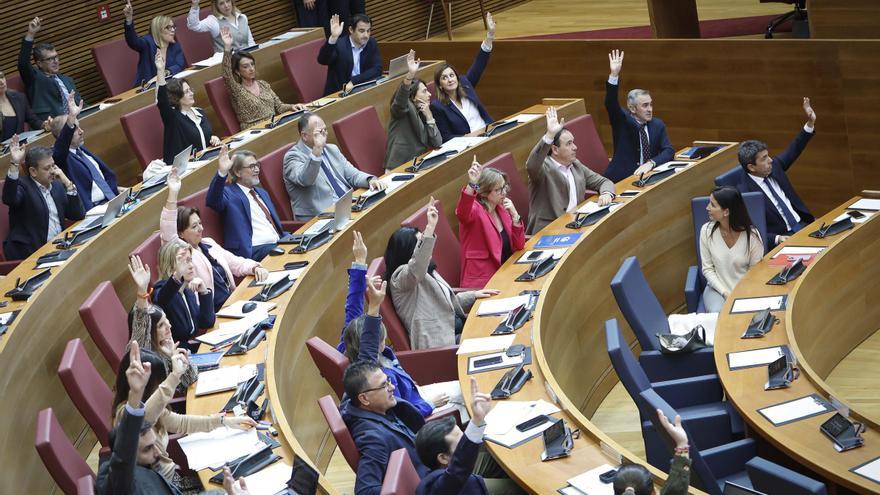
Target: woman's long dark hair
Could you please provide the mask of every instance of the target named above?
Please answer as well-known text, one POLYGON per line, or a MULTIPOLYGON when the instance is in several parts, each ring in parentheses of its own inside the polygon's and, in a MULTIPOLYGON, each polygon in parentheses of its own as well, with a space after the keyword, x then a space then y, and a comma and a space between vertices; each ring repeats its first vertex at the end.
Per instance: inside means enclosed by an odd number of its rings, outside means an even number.
POLYGON ((435 71, 434 80, 437 99, 442 103, 447 104, 451 101, 448 95, 442 88, 440 81, 442 73, 448 68, 452 70, 455 74, 458 82, 458 86, 455 91, 457 100, 461 102, 466 95, 461 80, 461 78, 457 70, 452 66, 448 64, 443 64, 435 71))
MULTIPOLYGON (((757 230, 752 222, 741 194, 737 189, 729 186, 717 186, 711 193, 719 207, 729 211, 728 221, 731 230, 735 232, 747 232, 747 248, 748 248, 752 234, 758 235, 757 230)), ((720 223, 716 222, 713 226, 710 232, 710 237, 718 228, 720 223)))
MULTIPOLYGON (((418 229, 411 227, 401 227, 389 238, 384 257, 386 270, 384 276, 384 280, 390 281, 393 274, 399 267, 407 264, 412 257, 416 246, 418 242, 417 235, 418 229)), ((427 273, 432 273, 436 267, 435 263, 431 260, 427 273)), ((389 282, 388 288, 389 294, 391 290, 391 285, 389 282)))
POLYGON ((653 480, 651 474, 644 466, 636 464, 627 464, 620 467, 613 482, 613 488, 615 495, 619 495, 629 493, 636 495, 651 495, 653 492, 653 480), (628 487, 631 491, 627 492, 628 487))
MULTIPOLYGON (((149 350, 141 349, 141 363, 150 363, 151 367, 151 374, 144 390, 143 397, 144 401, 152 395, 166 378, 167 374, 163 360, 155 353, 149 350)), ((129 352, 125 352, 120 364, 116 379, 115 394, 111 411, 111 425, 118 406, 128 400, 129 387, 126 372, 130 363, 130 356, 129 352)))

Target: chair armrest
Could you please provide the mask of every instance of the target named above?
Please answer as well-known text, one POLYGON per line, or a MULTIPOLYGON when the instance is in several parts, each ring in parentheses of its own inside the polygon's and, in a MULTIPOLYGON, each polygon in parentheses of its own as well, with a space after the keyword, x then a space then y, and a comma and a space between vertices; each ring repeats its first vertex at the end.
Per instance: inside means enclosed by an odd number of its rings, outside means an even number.
POLYGON ((4 261, 0 262, 0 275, 7 275, 16 267, 20 264, 21 260, 14 261, 4 261))
POLYGON ((406 372, 418 383, 424 384, 458 380, 456 352, 458 345, 428 349, 401 351, 396 353, 399 362, 406 372))
POLYGON ((684 289, 687 308, 689 313, 697 312, 698 306, 702 293, 703 288, 701 282, 699 274, 699 270, 697 266, 690 266, 688 269, 684 289))
POLYGON ((465 425, 462 425, 462 422, 458 407, 452 407, 448 409, 439 413, 433 414, 426 418, 425 419, 426 422, 447 417, 454 417, 457 425, 463 429, 465 425))
POLYGON ((639 362, 651 382, 656 382, 717 373, 714 357, 714 348, 708 347, 687 354, 673 355, 662 354, 661 351, 643 351, 639 356, 639 362))
POLYGON ((756 444, 754 440, 749 438, 733 442, 708 449, 700 450, 701 455, 712 473, 719 479, 745 470, 745 464, 757 455, 756 450, 756 444))
POLYGON ((711 374, 652 383, 653 389, 675 409, 714 402, 722 400, 722 390, 718 374, 711 374))
POLYGON ((281 224, 284 231, 289 232, 296 232, 304 226, 308 222, 304 221, 286 220, 281 220, 281 224))
POLYGON ((168 443, 166 449, 166 451, 171 459, 180 466, 181 470, 189 470, 186 456, 178 442, 179 439, 184 437, 186 435, 180 434, 171 434, 168 438, 168 443))
POLYGON ((725 445, 733 441, 730 424, 730 420, 726 409, 720 402, 706 407, 696 407, 678 411, 682 418, 682 422, 689 435, 692 447, 696 444, 704 449, 725 445))

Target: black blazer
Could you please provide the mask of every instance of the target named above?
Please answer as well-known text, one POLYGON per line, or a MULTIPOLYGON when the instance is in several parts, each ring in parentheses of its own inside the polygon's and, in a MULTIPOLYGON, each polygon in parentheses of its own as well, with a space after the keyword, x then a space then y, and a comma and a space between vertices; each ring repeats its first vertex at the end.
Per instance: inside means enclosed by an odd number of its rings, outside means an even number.
POLYGON ((155 283, 153 297, 155 304, 162 308, 169 320, 173 339, 183 344, 195 335, 199 329, 205 329, 213 327, 216 319, 213 300, 213 294, 209 291, 205 294, 195 294, 191 289, 187 288, 180 290, 182 283, 171 277, 164 280, 159 280, 155 283))
POLYGON ((354 64, 352 54, 352 45, 349 35, 339 36, 335 44, 325 43, 321 48, 318 55, 318 63, 328 66, 324 94, 328 95, 340 91, 346 83, 351 82, 357 84, 379 78, 382 74, 382 60, 375 39, 371 37, 360 54, 360 74, 356 76, 351 75, 354 64))
MULTIPOLYGON (((34 112, 39 118, 44 119, 48 116, 56 116, 64 113, 64 104, 61 93, 56 82, 31 64, 31 55, 34 41, 23 38, 20 49, 18 61, 18 69, 27 90, 27 94, 34 112)), ((76 87, 72 78, 59 73, 58 76, 68 91, 76 91, 76 87)), ((78 90, 75 96, 75 102, 80 103, 80 96, 78 90)))
POLYGON ((17 121, 15 126, 11 128, 4 127, 0 133, 0 141, 8 139, 14 134, 24 132, 24 124, 27 122, 32 130, 38 130, 42 128, 43 120, 37 117, 33 112, 24 94, 7 88, 6 94, 14 111, 17 121))
MULTIPOLYGON (((53 158, 56 164, 77 187, 79 197, 86 212, 96 205, 92 202, 91 195, 92 186, 94 181, 92 165, 76 154, 70 152, 70 145, 75 129, 65 124, 53 148, 53 158)), ((118 187, 117 178, 113 172, 98 156, 91 153, 85 146, 79 147, 83 153, 95 160, 107 184, 114 195, 107 197, 105 192, 105 200, 97 204, 101 204, 112 199, 116 195, 118 187)))
MULTIPOLYGON (((200 136, 195 123, 189 118, 171 106, 166 85, 159 85, 157 93, 157 104, 164 127, 163 142, 163 159, 167 165, 171 165, 176 155, 191 144, 194 150, 202 150, 203 148, 200 136)), ((201 116, 200 126, 204 135, 205 144, 207 145, 212 135, 212 126, 201 109, 195 109, 201 116)))
MULTIPOLYGON (((49 212, 44 198, 40 192, 37 183, 28 176, 15 179, 7 177, 3 187, 2 200, 9 208, 10 233, 4 243, 4 253, 7 260, 25 259, 46 243, 49 225, 49 212)), ((55 203, 63 229, 65 218, 71 220, 82 220, 86 214, 78 197, 68 195, 60 182, 55 181, 50 184, 50 191, 55 203)))
MULTIPOLYGON (((431 109, 444 142, 458 136, 462 136, 470 133, 469 123, 451 100, 443 103, 438 99, 433 99, 431 103, 431 109)), ((477 96, 475 89, 489 61, 491 52, 484 52, 481 45, 473 62, 466 74, 459 76, 459 82, 467 97, 476 107, 481 116, 487 125, 494 121, 477 96)), ((435 91, 442 91, 438 86, 435 91)))

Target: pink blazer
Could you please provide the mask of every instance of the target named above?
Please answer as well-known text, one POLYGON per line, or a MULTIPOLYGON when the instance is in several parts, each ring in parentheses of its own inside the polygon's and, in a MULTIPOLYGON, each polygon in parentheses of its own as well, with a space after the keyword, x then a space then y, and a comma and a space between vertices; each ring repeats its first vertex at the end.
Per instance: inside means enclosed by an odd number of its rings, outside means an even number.
MULTIPOLYGON (((467 194, 463 189, 455 212, 459 222, 459 236, 461 248, 461 286, 468 288, 483 288, 501 265, 502 239, 489 214, 474 196, 467 194)), ((510 237, 511 247, 513 252, 523 249, 525 241, 524 226, 521 219, 519 226, 514 226, 508 212, 500 205, 495 208, 504 228, 510 237)))

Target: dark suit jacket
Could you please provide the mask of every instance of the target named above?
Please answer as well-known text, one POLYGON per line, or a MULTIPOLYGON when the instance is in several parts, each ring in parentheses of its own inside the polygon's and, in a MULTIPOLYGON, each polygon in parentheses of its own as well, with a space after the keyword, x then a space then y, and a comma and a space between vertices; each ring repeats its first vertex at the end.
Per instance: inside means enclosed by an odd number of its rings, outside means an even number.
MULTIPOLYGON (((135 80, 133 82, 133 87, 138 87, 143 82, 156 76, 155 58, 157 50, 157 44, 151 35, 138 36, 133 24, 124 23, 124 35, 127 45, 133 50, 138 52, 139 56, 135 80)), ((187 65, 180 43, 176 42, 169 44, 166 53, 166 68, 172 76, 185 69, 187 65)))
POLYGON ((416 495, 488 495, 488 490, 481 476, 473 474, 479 450, 479 444, 474 443, 463 434, 453 454, 451 462, 447 467, 433 470, 424 477, 418 486, 416 495))
MULTIPOLYGON (((28 176, 16 179, 6 178, 3 189, 2 200, 9 208, 10 232, 4 243, 4 252, 7 260, 25 259, 47 242, 49 223, 49 211, 44 198, 40 192, 36 182, 28 176)), ((51 182, 50 189, 63 228, 64 219, 75 220, 83 220, 85 213, 82 204, 76 197, 69 196, 60 182, 51 182)))
POLYGON ((38 130, 42 128, 43 121, 34 114, 27 100, 26 95, 8 88, 6 94, 14 111, 17 122, 14 128, 7 129, 5 126, 0 134, 0 140, 5 140, 13 135, 24 131, 24 124, 27 123, 32 130, 38 130))
POLYGON ((205 294, 196 294, 189 287, 180 292, 182 284, 172 277, 164 280, 159 280, 155 283, 153 297, 154 301, 165 313, 171 325, 172 335, 175 341, 184 343, 194 336, 199 329, 205 329, 213 327, 215 322, 215 313, 213 299, 213 295, 210 291, 205 294))
MULTIPOLYGON (((612 85, 606 81, 606 92, 605 105, 612 127, 613 149, 613 156, 604 175, 614 182, 618 182, 631 175, 641 163, 639 131, 641 126, 629 112, 618 104, 618 91, 619 85, 612 85)), ((668 137, 665 124, 658 118, 654 117, 647 125, 649 140, 649 156, 658 166, 673 159, 674 151, 668 137)))
POLYGON ((371 37, 360 54, 360 74, 352 77, 352 71, 354 64, 352 56, 352 44, 349 35, 343 35, 338 38, 335 44, 325 43, 321 48, 318 55, 318 63, 328 66, 324 94, 326 95, 340 91, 347 82, 357 84, 379 78, 382 74, 382 61, 376 40, 371 37))
MULTIPOLYGON (((464 116, 452 102, 442 103, 438 100, 432 100, 431 109, 444 142, 454 137, 470 133, 470 128, 464 116)), ((465 75, 459 77, 459 83, 467 96, 477 108, 484 121, 488 124, 494 121, 478 98, 475 88, 488 63, 491 53, 483 51, 481 45, 473 63, 465 75)), ((435 91, 442 91, 438 86, 435 91)))
MULTIPOLYGON (((209 186, 206 198, 206 205, 216 211, 224 218, 224 248, 240 257, 251 258, 252 254, 252 238, 253 232, 249 200, 239 186, 233 183, 226 185, 226 179, 216 173, 209 186)), ((278 230, 283 231, 277 212, 268 194, 264 189, 256 187, 257 193, 267 207, 278 230)))
MULTIPOLYGON (((64 104, 61 93, 54 79, 49 77, 31 64, 31 55, 34 42, 23 38, 20 49, 18 61, 18 69, 27 90, 27 94, 34 112, 39 118, 45 120, 47 116, 55 116, 64 113, 64 104)), ((57 74, 69 92, 76 91, 74 80, 64 74, 57 74)), ((75 102, 80 103, 80 96, 78 91, 75 96, 75 102)))
POLYGON ((119 424, 110 435, 113 439, 111 456, 101 463, 98 470, 96 486, 98 495, 145 495, 162 494, 179 495, 179 491, 175 488, 161 475, 149 467, 137 465, 137 451, 139 440, 139 432, 144 420, 143 414, 137 415, 130 414, 126 410, 119 424))
MULTIPOLYGON (((797 193, 787 176, 786 172, 794 163, 814 134, 801 130, 786 150, 772 159, 772 168, 770 176, 780 187, 789 200, 792 206, 799 215, 804 224, 812 223, 815 219, 797 193)), ((772 200, 755 181, 751 178, 746 170, 742 168, 742 173, 736 187, 742 192, 760 192, 764 194, 765 199, 764 203, 768 237, 769 241, 768 245, 772 246, 776 243, 775 239, 777 235, 790 235, 783 218, 774 205, 772 200)))
MULTIPOLYGON (((166 164, 172 164, 175 156, 192 144, 194 151, 203 149, 201 138, 195 123, 188 117, 183 114, 178 110, 171 106, 166 85, 159 85, 157 92, 157 104, 164 127, 163 136, 163 159, 166 164)), ((199 109, 195 109, 201 116, 200 126, 204 135, 205 143, 207 145, 212 135, 212 127, 204 112, 199 109)))
MULTIPOLYGON (((96 205, 92 202, 91 195, 92 185, 94 181, 92 173, 93 166, 77 155, 70 153, 70 145, 75 129, 65 124, 53 148, 53 158, 56 164, 77 187, 79 197, 86 212, 96 205)), ((105 180, 114 193, 117 191, 118 186, 116 177, 112 170, 98 157, 87 150, 84 145, 80 147, 82 151, 97 163, 105 180)), ((112 197, 106 198, 108 202, 112 197)))

